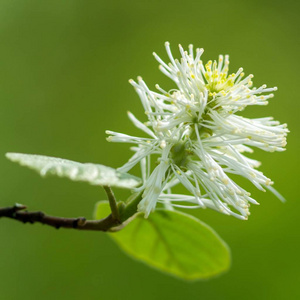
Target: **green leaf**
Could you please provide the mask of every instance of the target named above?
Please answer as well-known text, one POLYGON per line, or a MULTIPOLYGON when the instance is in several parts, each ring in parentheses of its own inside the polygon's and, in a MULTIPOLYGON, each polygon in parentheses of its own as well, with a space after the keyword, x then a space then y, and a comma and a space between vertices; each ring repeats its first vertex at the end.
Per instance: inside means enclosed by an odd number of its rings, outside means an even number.
MULTIPOLYGON (((227 245, 217 234, 214 230, 193 216, 177 211, 171 211, 163 209, 158 209, 146 219, 140 214, 124 228, 118 232, 109 234, 112 239, 127 253, 134 258, 143 262, 150 266, 174 276, 187 280, 194 280, 207 279, 228 270, 230 266, 230 251, 227 245)), ((101 218, 105 216, 106 211, 105 206, 109 206, 104 202, 99 202, 96 208, 96 219, 101 218)))
POLYGON ((141 184, 141 179, 126 173, 122 173, 112 168, 98 164, 86 163, 81 163, 59 158, 37 155, 14 153, 7 153, 6 157, 12 161, 18 163, 23 166, 25 166, 37 171, 41 176, 52 175, 69 178, 74 181, 82 181, 87 182, 93 185, 110 186, 131 189, 141 184))
POLYGON ((109 202, 106 200, 101 200, 96 203, 95 208, 93 215, 93 218, 96 220, 102 219, 108 216, 111 212, 110 205, 109 207, 109 202))

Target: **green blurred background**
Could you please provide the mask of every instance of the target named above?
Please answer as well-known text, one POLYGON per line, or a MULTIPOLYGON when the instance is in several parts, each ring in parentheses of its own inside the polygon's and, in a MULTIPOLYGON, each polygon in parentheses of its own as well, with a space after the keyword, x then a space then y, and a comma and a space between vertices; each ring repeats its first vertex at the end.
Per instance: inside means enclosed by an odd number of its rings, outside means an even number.
MULTIPOLYGON (((95 162, 117 167, 123 164, 129 157, 128 145, 112 144, 105 141, 105 129, 132 134, 140 134, 127 119, 126 111, 130 110, 140 118, 145 119, 138 97, 127 81, 141 74, 152 89, 156 82, 167 89, 173 88, 172 83, 158 71, 157 64, 151 53, 155 51, 165 59, 164 42, 168 40, 178 57, 177 43, 186 47, 189 43, 205 48, 204 60, 215 59, 219 53, 230 53, 232 73, 242 66, 247 74, 253 73, 255 86, 266 84, 280 87, 269 106, 248 109, 245 115, 255 117, 272 116, 289 125, 288 150, 283 153, 267 153, 256 151, 254 157, 264 162, 261 169, 275 181, 275 186, 288 200, 284 204, 269 193, 265 194, 246 184, 261 205, 251 209, 252 214, 247 222, 206 210, 199 210, 194 213, 215 229, 231 247, 233 259, 231 271, 210 281, 187 283, 167 276, 130 259, 103 233, 56 230, 40 225, 26 225, 6 219, 0 220, 0 299, 229 299, 300 299, 299 250, 299 195, 298 191, 299 143, 299 2, 290 0, 284 1, 156 1, 80 1, 0 0, 0 139, 0 161, 1 167, 0 206, 7 206, 17 202, 27 204, 31 210, 42 210, 50 214, 73 217, 82 216, 91 217, 95 202, 106 197, 100 188, 55 178, 41 179, 33 172, 11 163, 4 158, 4 153, 9 151, 50 155, 85 162, 95 162)), ((119 198, 127 197, 127 192, 117 191, 119 198)))

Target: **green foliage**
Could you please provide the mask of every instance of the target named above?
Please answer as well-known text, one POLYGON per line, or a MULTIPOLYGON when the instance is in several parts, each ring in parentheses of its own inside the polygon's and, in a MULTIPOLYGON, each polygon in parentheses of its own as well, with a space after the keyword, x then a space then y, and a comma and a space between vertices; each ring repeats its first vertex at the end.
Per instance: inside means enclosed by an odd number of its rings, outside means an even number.
MULTIPOLYGON (((230 250, 224 241, 217 235, 215 231, 205 224, 194 217, 178 211, 171 211, 163 209, 158 209, 146 219, 140 214, 136 215, 135 219, 130 222, 126 227, 119 231, 109 234, 112 239, 127 253, 131 256, 145 263, 150 266, 180 278, 187 280, 197 280, 210 278, 227 270, 230 265, 230 250)), ((102 201, 97 204, 95 212, 95 218, 99 219, 105 217, 110 211, 107 201, 102 201)))
POLYGON ((7 153, 6 157, 12 161, 20 164, 20 165, 28 167, 38 172, 41 176, 52 175, 69 178, 74 181, 82 181, 87 182, 93 185, 100 185, 102 186, 107 185, 115 187, 131 189, 137 186, 141 183, 140 179, 127 173, 122 173, 112 168, 98 164, 86 163, 85 164, 64 159, 38 155, 15 153, 7 153))

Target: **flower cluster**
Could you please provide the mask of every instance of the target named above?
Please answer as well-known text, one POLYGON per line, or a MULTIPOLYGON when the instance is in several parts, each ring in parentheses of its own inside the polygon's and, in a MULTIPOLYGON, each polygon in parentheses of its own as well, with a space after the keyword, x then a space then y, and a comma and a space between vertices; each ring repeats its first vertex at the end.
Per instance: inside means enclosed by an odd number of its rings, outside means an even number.
POLYGON ((270 117, 251 119, 235 114, 249 105, 266 105, 277 88, 268 88, 264 85, 258 88, 252 88, 253 75, 245 76, 241 67, 236 73, 229 74, 229 57, 220 55, 218 61, 209 61, 204 65, 201 59, 204 49, 198 49, 194 52, 192 44, 186 52, 180 45, 181 60, 174 59, 168 43, 165 43, 166 50, 171 62, 167 64, 154 52, 154 56, 160 64, 160 70, 176 84, 177 88, 167 91, 156 85, 157 92, 150 90, 140 76, 137 82, 130 80, 140 98, 148 119, 147 123, 142 123, 129 112, 129 117, 135 126, 147 134, 147 138, 138 137, 107 131, 109 141, 131 143, 135 145, 132 149, 135 153, 126 164, 118 169, 126 173, 137 164, 141 164, 143 184, 140 188, 143 192, 143 198, 139 204, 139 211, 144 212, 146 218, 155 208, 158 201, 169 207, 203 208, 208 207, 223 213, 247 220, 250 203, 257 204, 250 194, 231 179, 230 174, 239 175, 247 179, 260 190, 270 189, 279 199, 283 198, 272 186, 273 182, 262 173, 256 169, 261 163, 242 154, 251 151, 253 146, 266 151, 283 151, 286 144, 286 137, 288 130, 286 124, 281 125, 270 117), (180 183, 187 189, 189 195, 172 193, 172 188, 180 183), (152 166, 153 157, 155 158, 156 166, 152 166))

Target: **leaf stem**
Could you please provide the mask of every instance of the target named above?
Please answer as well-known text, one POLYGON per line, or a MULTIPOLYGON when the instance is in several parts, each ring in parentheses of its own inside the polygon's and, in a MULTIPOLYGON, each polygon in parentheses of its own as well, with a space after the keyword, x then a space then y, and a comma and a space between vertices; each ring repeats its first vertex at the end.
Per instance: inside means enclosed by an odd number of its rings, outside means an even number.
POLYGON ((112 190, 110 186, 103 186, 104 189, 108 197, 109 202, 113 218, 120 223, 121 223, 120 218, 120 216, 118 208, 116 199, 112 190))

